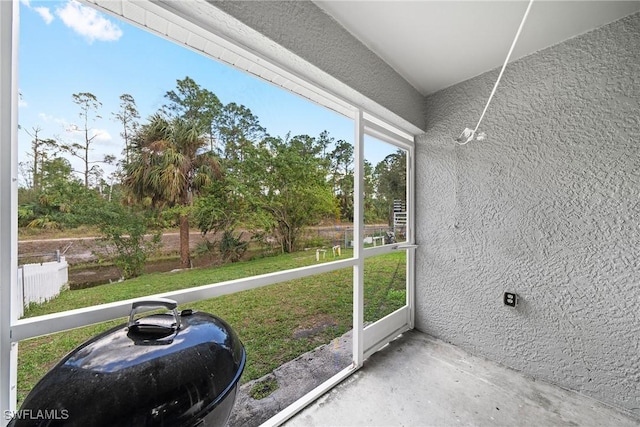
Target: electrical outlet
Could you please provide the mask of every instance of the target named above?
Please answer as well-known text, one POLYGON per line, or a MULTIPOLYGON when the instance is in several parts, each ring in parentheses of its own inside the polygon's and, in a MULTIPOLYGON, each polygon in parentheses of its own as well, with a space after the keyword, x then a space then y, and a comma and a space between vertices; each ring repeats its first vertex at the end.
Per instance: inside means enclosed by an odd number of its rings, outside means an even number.
POLYGON ((518 298, 517 294, 508 292, 505 292, 504 295, 503 301, 505 305, 513 307, 516 307, 518 302, 518 298))

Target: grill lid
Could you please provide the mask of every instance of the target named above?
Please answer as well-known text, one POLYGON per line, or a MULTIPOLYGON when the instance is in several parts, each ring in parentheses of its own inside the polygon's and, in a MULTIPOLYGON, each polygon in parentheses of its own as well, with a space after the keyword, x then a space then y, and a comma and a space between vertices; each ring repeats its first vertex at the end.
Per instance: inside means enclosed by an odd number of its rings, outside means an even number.
POLYGON ((185 310, 178 314, 176 301, 160 299, 134 303, 128 323, 113 328, 89 340, 71 352, 46 374, 26 398, 21 409, 43 409, 64 411, 68 416, 63 425, 189 425, 212 411, 231 393, 235 399, 235 389, 244 368, 246 357, 243 346, 232 328, 223 320, 210 314, 185 310), (170 309, 172 313, 154 314, 135 320, 134 315, 141 307, 160 306, 170 309))

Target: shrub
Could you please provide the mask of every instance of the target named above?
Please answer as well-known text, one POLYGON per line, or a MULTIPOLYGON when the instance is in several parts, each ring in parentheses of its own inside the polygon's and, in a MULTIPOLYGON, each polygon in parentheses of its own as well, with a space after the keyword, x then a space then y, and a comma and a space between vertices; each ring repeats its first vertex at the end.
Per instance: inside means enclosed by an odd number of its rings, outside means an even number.
POLYGON ((154 233, 150 238, 146 237, 148 229, 147 220, 144 215, 119 205, 112 205, 110 210, 104 212, 98 224, 99 229, 103 236, 101 240, 106 243, 106 252, 113 256, 113 262, 120 270, 122 275, 125 279, 140 276, 143 272, 144 266, 149 255, 157 249, 161 242, 161 232, 154 233))
POLYGON ((235 237, 233 231, 225 230, 219 244, 220 250, 223 260, 228 260, 232 262, 236 262, 239 261, 248 248, 249 242, 242 241, 242 233, 235 237))

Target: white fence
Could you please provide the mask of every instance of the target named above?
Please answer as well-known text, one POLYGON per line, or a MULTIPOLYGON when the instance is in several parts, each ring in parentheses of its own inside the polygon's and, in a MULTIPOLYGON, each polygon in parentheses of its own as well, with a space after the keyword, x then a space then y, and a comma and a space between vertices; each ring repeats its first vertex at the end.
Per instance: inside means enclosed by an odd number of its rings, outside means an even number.
POLYGON ((68 281, 68 265, 64 256, 58 261, 30 264, 25 264, 18 267, 18 276, 14 312, 15 318, 20 318, 24 313, 24 308, 31 303, 41 303, 49 300, 59 294, 61 289, 68 281))

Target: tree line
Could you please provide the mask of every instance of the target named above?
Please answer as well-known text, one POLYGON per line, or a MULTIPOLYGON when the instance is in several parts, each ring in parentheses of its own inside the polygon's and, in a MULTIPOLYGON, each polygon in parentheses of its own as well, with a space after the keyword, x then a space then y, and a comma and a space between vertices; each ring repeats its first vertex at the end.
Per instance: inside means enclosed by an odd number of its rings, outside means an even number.
MULTIPOLYGON (((96 226, 116 250, 114 259, 126 278, 139 275, 149 252, 158 244, 161 231, 164 227, 178 226, 180 230, 180 257, 183 268, 190 265, 189 230, 196 226, 204 235, 217 236, 216 245, 224 259, 237 260, 246 248, 238 229, 250 230, 256 238, 271 236, 285 253, 298 250, 303 228, 323 222, 353 221, 354 161, 353 144, 343 140, 335 140, 326 130, 319 135, 270 135, 250 109, 233 102, 223 105, 216 95, 187 76, 177 82, 175 88, 165 93, 166 104, 142 121, 133 96, 127 93, 120 96, 119 110, 110 114, 121 126, 120 134, 124 147, 119 157, 108 155, 96 160, 93 155, 97 135, 90 126, 100 116, 102 104, 91 92, 74 93, 72 99, 79 111, 80 124, 72 129, 82 135, 81 142, 66 143, 59 138, 43 137, 41 128, 22 129, 31 137, 29 160, 19 164, 22 180, 19 190, 18 226, 40 228, 71 228, 83 225, 96 226), (106 164, 114 165, 117 171, 107 178, 102 168, 106 164), (78 159, 82 169, 76 171, 69 160, 70 156, 78 159), (144 239, 152 230, 154 239, 144 239)), ((391 221, 393 199, 405 200, 406 157, 401 149, 374 166, 365 161, 365 221, 391 221)))

